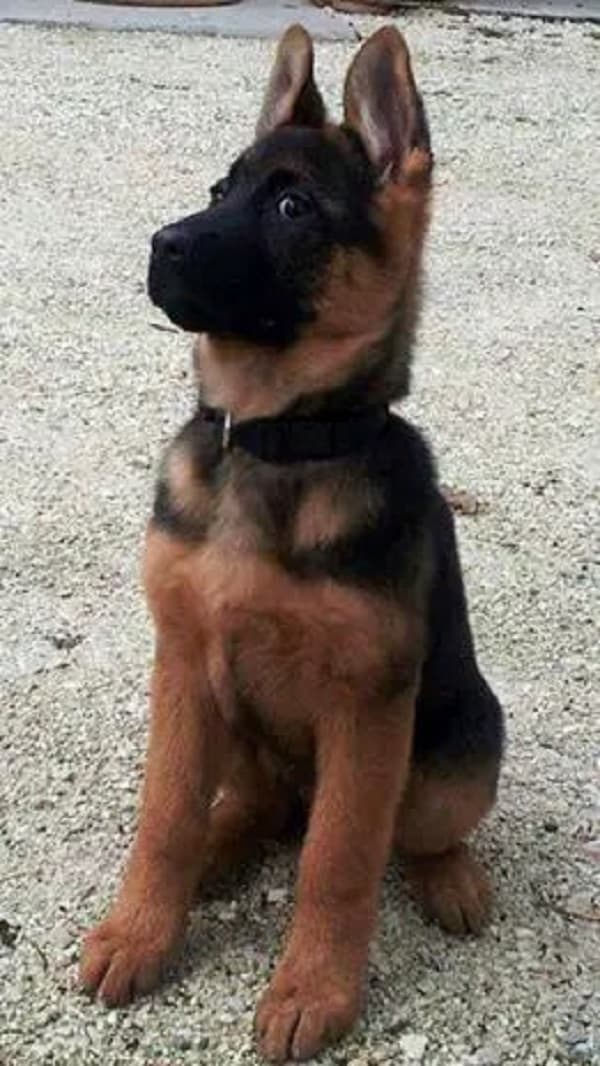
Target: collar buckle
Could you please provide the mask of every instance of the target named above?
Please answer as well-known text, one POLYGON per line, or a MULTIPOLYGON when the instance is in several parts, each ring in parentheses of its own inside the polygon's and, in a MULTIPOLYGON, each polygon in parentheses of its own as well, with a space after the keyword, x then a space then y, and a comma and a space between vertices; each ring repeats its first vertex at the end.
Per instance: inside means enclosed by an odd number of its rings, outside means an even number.
POLYGON ((224 412, 221 444, 224 451, 229 449, 230 445, 232 420, 231 412, 227 410, 224 412))

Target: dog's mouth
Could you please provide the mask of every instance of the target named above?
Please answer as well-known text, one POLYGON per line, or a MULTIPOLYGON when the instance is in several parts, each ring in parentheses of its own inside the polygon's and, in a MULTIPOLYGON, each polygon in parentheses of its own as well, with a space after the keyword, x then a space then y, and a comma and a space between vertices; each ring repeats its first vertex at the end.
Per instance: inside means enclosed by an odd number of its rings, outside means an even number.
POLYGON ((151 295, 152 302, 163 311, 173 324, 186 332, 195 333, 202 332, 210 328, 210 324, 192 302, 178 299, 170 299, 166 297, 156 298, 151 295))
POLYGON ((209 308, 203 306, 202 301, 186 292, 186 288, 182 281, 164 272, 151 257, 149 266, 147 284, 148 294, 152 303, 163 311, 172 323, 187 332, 196 333, 210 329, 212 316, 209 308))
POLYGON ((214 223, 207 229, 204 212, 195 217, 195 221, 171 224, 158 231, 153 237, 148 272, 147 287, 150 300, 162 310, 175 325, 188 332, 235 333, 248 311, 248 270, 241 269, 247 258, 214 223))
POLYGON ((208 333, 216 337, 237 337, 275 349, 289 342, 289 326, 284 315, 278 315, 257 303, 240 302, 239 297, 244 288, 237 283, 231 286, 231 279, 224 279, 220 285, 214 275, 203 287, 198 277, 192 293, 182 270, 165 264, 153 255, 150 259, 147 281, 147 292, 152 303, 162 311, 174 325, 189 333, 208 333))

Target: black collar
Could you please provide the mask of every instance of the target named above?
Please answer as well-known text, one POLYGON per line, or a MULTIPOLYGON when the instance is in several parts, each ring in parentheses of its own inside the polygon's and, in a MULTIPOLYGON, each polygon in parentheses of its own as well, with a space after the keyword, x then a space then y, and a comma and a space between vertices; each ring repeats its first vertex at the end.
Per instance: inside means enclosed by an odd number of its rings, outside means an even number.
POLYGON ((228 412, 200 404, 198 414, 202 419, 215 423, 220 427, 223 450, 241 448, 262 461, 283 464, 306 461, 329 460, 365 450, 375 442, 387 425, 390 417, 388 407, 381 405, 333 414, 309 416, 284 416, 256 418, 233 423, 228 412))

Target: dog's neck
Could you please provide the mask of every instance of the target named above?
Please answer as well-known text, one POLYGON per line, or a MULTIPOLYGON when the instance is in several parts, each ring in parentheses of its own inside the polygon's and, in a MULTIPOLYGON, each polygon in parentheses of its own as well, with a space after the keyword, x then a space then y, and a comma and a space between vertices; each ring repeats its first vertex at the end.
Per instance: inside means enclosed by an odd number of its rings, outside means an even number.
POLYGON ((220 339, 206 334, 199 335, 194 346, 193 357, 201 403, 229 412, 234 421, 277 416, 283 414, 313 415, 353 410, 399 400, 408 393, 414 324, 405 314, 395 313, 382 336, 369 334, 347 337, 331 337, 311 336, 282 351, 265 349, 237 340, 220 339))

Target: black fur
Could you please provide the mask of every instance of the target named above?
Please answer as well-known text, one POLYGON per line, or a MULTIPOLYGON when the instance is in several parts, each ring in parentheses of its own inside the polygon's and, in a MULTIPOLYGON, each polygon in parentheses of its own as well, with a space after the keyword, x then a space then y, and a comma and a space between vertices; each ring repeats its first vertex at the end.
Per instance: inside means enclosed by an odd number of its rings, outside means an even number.
POLYGON ((217 336, 232 336, 267 346, 289 345, 298 337, 302 327, 314 317, 314 308, 326 270, 337 245, 358 246, 378 255, 379 236, 368 211, 376 176, 357 138, 350 134, 328 137, 319 131, 289 127, 275 132, 238 157, 226 178, 214 185, 212 206, 160 230, 154 237, 148 284, 150 296, 179 327, 195 332, 207 331, 217 336))
MULTIPOLYGON (((322 463, 303 464, 301 469, 264 463, 239 451, 222 452, 219 429, 195 417, 175 440, 186 443, 204 480, 214 488, 217 502, 220 486, 232 481, 246 517, 260 533, 264 551, 306 582, 329 577, 341 583, 359 585, 418 607, 425 617, 426 652, 417 707, 414 743, 415 761, 449 773, 499 764, 503 743, 502 713, 498 702, 478 669, 470 626, 452 514, 438 488, 433 460, 424 438, 411 424, 396 416, 391 419, 388 430, 365 456, 322 463), (293 548, 294 522, 306 490, 314 483, 314 478, 332 475, 354 481, 362 492, 369 488, 381 503, 372 521, 368 518, 351 534, 332 543, 306 550, 293 548)), ((162 479, 158 484, 154 514, 156 523, 170 533, 199 541, 211 535, 210 523, 193 524, 169 505, 168 486, 162 479)), ((390 660, 387 686, 392 694, 400 682, 398 663, 390 660)))

